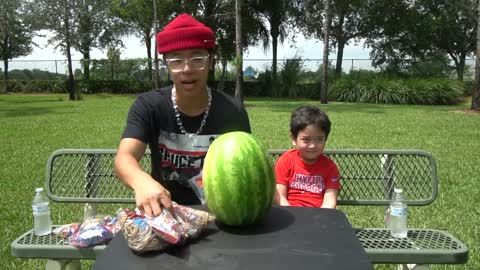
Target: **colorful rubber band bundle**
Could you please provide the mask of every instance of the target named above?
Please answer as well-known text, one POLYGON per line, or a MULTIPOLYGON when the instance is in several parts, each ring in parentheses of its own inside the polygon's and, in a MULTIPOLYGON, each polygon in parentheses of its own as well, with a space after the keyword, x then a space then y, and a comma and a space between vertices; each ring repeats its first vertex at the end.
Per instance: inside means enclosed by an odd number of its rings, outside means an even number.
POLYGON ((126 208, 120 208, 117 212, 121 229, 131 249, 139 253, 157 250, 163 250, 168 247, 174 245, 184 244, 187 240, 197 238, 201 233, 214 219, 213 215, 205 211, 195 209, 173 203, 174 214, 164 208, 160 215, 156 217, 149 217, 141 214, 137 211, 133 211, 126 208))

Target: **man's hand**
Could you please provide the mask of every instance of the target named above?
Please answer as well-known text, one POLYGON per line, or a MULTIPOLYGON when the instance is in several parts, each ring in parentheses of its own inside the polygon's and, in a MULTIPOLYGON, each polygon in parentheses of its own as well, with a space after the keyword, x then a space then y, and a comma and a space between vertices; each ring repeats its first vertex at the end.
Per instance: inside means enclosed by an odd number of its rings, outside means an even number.
POLYGON ((135 184, 134 186, 136 205, 142 214, 153 217, 161 214, 162 208, 166 208, 168 210, 173 213, 172 209, 173 209, 170 192, 166 189, 159 183, 148 175, 142 179, 135 180, 135 184))
POLYGON ((144 214, 151 216, 158 216, 161 212, 163 207, 169 210, 173 210, 170 192, 143 170, 139 163, 145 152, 147 145, 137 139, 125 138, 121 140, 115 159, 115 172, 118 178, 125 184, 134 190, 136 203, 139 210, 144 214))

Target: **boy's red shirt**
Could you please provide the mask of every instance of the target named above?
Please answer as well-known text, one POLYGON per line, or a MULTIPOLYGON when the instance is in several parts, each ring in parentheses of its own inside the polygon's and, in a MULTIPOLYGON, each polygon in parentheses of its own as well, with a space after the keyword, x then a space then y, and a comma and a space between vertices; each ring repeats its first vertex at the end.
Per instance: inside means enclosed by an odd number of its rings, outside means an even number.
POLYGON ((287 199, 291 206, 322 207, 324 196, 326 189, 340 189, 340 184, 339 173, 336 165, 332 160, 322 154, 314 164, 306 164, 301 160, 298 150, 294 149, 286 152, 278 159, 275 166, 276 180, 277 184, 281 184, 287 186, 287 199))

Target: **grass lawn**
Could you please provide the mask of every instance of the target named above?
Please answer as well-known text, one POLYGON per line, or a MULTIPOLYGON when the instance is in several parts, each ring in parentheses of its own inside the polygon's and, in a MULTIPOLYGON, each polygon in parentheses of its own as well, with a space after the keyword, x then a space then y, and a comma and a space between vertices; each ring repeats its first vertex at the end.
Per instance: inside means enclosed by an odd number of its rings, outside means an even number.
MULTIPOLYGON (((307 104, 318 105, 329 113, 333 125, 327 148, 334 149, 356 148, 387 149, 422 149, 430 152, 437 158, 439 178, 439 196, 431 206, 420 208, 410 208, 409 227, 426 228, 435 228, 449 231, 470 247, 469 264, 459 266, 435 266, 431 269, 480 269, 480 211, 475 202, 480 198, 479 180, 480 142, 480 114, 465 114, 454 111, 469 108, 469 102, 458 106, 417 106, 333 103, 321 106, 318 102, 299 100, 246 99, 246 104, 254 134, 269 148, 291 148, 288 134, 290 112, 299 105, 307 104)), ((0 95, 0 175, 3 187, 2 210, 0 242, 2 269, 43 269, 46 260, 31 260, 17 259, 10 255, 10 242, 33 226, 31 203, 35 187, 44 186, 46 160, 52 152, 61 148, 116 148, 122 132, 128 109, 134 100, 134 96, 110 96, 106 95, 84 96, 84 101, 70 102, 66 95, 0 95)), ((354 226, 382 226, 382 207, 340 207, 346 213, 354 226)), ((82 215, 81 209, 55 205, 51 208, 54 223, 59 224, 78 222, 82 215)), ((113 214, 117 206, 107 206, 101 209, 105 214, 113 214)), ((394 269, 386 266, 378 266, 377 269, 394 269)))

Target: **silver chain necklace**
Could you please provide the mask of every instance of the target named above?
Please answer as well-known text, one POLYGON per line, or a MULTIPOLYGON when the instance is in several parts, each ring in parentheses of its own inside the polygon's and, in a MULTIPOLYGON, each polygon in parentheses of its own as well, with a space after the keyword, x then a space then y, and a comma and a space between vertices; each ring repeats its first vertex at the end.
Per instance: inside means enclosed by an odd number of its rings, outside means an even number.
MULTIPOLYGON (((178 106, 176 102, 176 90, 175 86, 173 86, 172 91, 172 96, 171 94, 174 111, 177 126, 179 127, 181 133, 185 134, 190 135, 185 129, 182 122, 180 113, 178 109, 178 106)), ((208 96, 208 103, 202 120, 200 126, 196 132, 195 131, 194 135, 197 135, 201 133, 204 126, 206 122, 209 112, 211 104, 212 98, 212 96, 210 88, 207 88, 208 96)))

